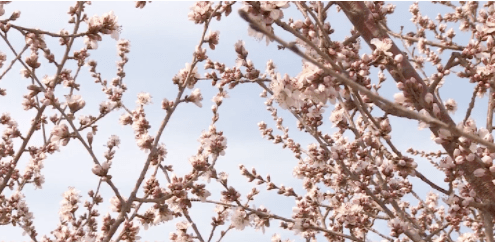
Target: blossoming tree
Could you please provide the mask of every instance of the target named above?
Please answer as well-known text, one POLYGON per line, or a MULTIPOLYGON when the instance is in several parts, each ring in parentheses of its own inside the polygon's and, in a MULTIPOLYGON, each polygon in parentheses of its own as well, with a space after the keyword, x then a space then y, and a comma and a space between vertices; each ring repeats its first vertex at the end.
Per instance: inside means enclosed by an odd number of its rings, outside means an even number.
MULTIPOLYGON (((494 120, 494 2, 435 2, 447 12, 433 17, 422 15, 418 3, 411 4, 409 11, 416 30, 408 33, 390 28, 386 19, 395 13, 395 5, 376 2, 226 2, 197 2, 190 9, 188 19, 203 27, 191 61, 169 79, 177 88, 176 96, 162 101, 163 115, 159 121, 150 119, 150 113, 157 111, 144 109, 153 100, 149 93, 139 92, 134 110, 122 99, 128 90, 125 68, 129 60, 130 40, 119 39, 122 28, 113 12, 91 17, 86 14, 89 2, 77 2, 68 11, 72 30, 48 31, 18 25, 21 13, 13 10, 8 18, 7 2, 0 3, 0 35, 3 41, 0 58, 0 95, 7 97, 8 90, 1 88, 4 76, 16 66, 22 67, 21 76, 29 80, 29 84, 16 83, 27 88, 22 103, 24 110, 34 115, 25 130, 8 112, 0 115, 2 138, 0 142, 0 226, 20 226, 32 241, 136 241, 148 228, 175 223, 176 229, 166 236, 173 241, 221 241, 225 236, 250 227, 263 231, 270 226, 294 232, 298 239, 337 241, 369 241, 372 237, 387 241, 494 241, 494 120), (275 129, 263 120, 257 125, 263 137, 290 150, 295 158, 293 176, 302 180, 302 188, 298 189, 275 184, 270 175, 263 176, 246 164, 239 165, 240 172, 255 187, 243 194, 229 176, 216 165, 229 152, 226 134, 218 128, 222 105, 230 89, 252 84, 259 86, 264 104, 274 120, 275 129), (24 191, 31 186, 41 189, 45 182, 44 164, 59 152, 69 152, 68 146, 75 142, 81 144, 94 167, 80 173, 91 173, 98 185, 84 197, 77 188, 71 187, 63 194, 59 212, 59 223, 50 235, 39 235, 24 191), (200 147, 189 158, 189 172, 182 174, 174 173, 175 165, 167 160, 168 149, 162 142, 164 131, 179 108, 193 104, 201 108, 204 100, 199 84, 208 81, 216 91, 213 99, 211 124, 199 137, 200 147), (265 70, 259 70, 249 56, 263 54, 247 48, 241 39, 235 44, 233 53, 237 58, 234 67, 208 57, 219 46, 220 32, 212 29, 212 23, 240 16, 245 21, 249 35, 283 52, 291 53, 295 61, 304 63, 298 75, 279 73, 275 62, 267 61, 265 70), (115 158, 122 141, 118 135, 102 137, 97 125, 116 112, 123 114, 113 122, 132 127, 135 143, 147 156, 139 165, 139 176, 130 178, 136 183, 126 194, 110 174, 120 164, 115 158), (423 151, 414 147, 402 151, 395 142, 392 122, 404 119, 413 120, 419 125, 412 128, 430 129, 432 146, 440 151, 423 151), (97 52, 105 34, 117 40, 118 60, 116 77, 107 82, 98 69, 98 62, 88 57, 97 52), (446 81, 453 79, 469 83, 473 90, 461 90, 471 95, 464 117, 459 121, 454 119, 458 98, 442 91, 446 81), (87 84, 78 79, 85 68, 106 96, 97 110, 88 106, 79 91, 87 84), (272 212, 256 198, 264 187, 273 196, 285 196, 294 202, 293 210, 283 214, 272 212), (337 12, 345 14, 353 27, 348 38, 336 41, 334 25, 328 16, 337 12), (291 115, 297 122, 296 128, 314 141, 306 147, 293 137, 281 113, 291 115), (445 174, 444 184, 419 171, 418 160, 428 160, 422 164, 445 174), (202 211, 201 216, 212 217, 208 225, 198 224, 193 217, 194 207, 207 205, 212 209, 202 211), (486 99, 487 116, 482 117, 472 114, 477 99, 486 99), (23 49, 15 49, 11 35, 20 33, 25 41, 23 49), (382 94, 383 86, 393 83, 397 93, 390 97, 382 94), (106 139, 104 155, 97 153, 94 144, 100 139, 106 139), (63 48, 56 52, 47 42, 54 37, 63 48), (428 192, 415 189, 420 182, 430 188, 428 192), (101 216, 102 206, 111 206, 111 212, 101 216), (113 195, 105 198, 101 190, 110 188, 113 195), (467 34, 458 37, 454 27, 467 34), (287 16, 291 8, 300 15, 287 16), (214 184, 222 186, 221 191, 211 188, 214 184)), ((136 8, 148 8, 150 3, 137 1, 136 8)), ((285 240, 278 233, 269 235, 273 241, 285 240)), ((261 102, 254 97, 246 102, 261 102)))

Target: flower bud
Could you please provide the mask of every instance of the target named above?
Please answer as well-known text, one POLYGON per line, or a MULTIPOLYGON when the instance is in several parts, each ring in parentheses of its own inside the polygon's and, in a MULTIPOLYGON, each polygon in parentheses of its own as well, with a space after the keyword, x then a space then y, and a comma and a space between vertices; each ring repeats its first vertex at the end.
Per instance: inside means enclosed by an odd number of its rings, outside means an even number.
POLYGON ((476 156, 472 153, 470 153, 470 154, 466 156, 467 161, 471 161, 469 162, 474 161, 475 157, 476 156))
POLYGON ((435 143, 440 144, 442 144, 444 140, 441 138, 437 137, 434 139, 435 143))
POLYGON ((425 99, 426 103, 431 104, 433 101, 433 95, 431 93, 427 93, 425 96, 425 99))
POLYGON ((466 159, 462 156, 457 156, 455 159, 456 164, 463 164, 465 160, 466 159))
POLYGON ((10 19, 11 20, 15 20, 19 18, 21 14, 21 12, 17 10, 18 11, 14 11, 11 16, 10 19))
POLYGON ((162 109, 167 110, 171 108, 172 104, 173 103, 168 100, 169 99, 164 98, 164 100, 162 102, 162 109))
POLYGON ((387 133, 391 132, 391 126, 389 122, 389 119, 384 119, 382 122, 381 120, 380 127, 383 131, 387 133))
POLYGON ((484 176, 485 172, 485 169, 481 168, 478 169, 473 172, 474 176, 479 177, 480 177, 484 176))
POLYGON ((453 153, 453 154, 455 157, 460 155, 460 150, 459 149, 455 149, 453 153))
POLYGON ((469 195, 471 197, 475 197, 476 196, 476 192, 474 190, 470 190, 469 195))
POLYGON ((395 62, 399 63, 403 61, 403 55, 401 54, 397 54, 394 59, 395 61, 395 62))
POLYGON ((487 46, 490 47, 494 46, 495 45, 495 41, 493 37, 490 35, 488 35, 487 42, 487 46))
POLYGON ((439 106, 435 103, 433 105, 433 112, 436 117, 439 117, 440 115, 440 110, 439 106))
POLYGON ((367 54, 363 54, 362 57, 362 61, 364 62, 368 62, 370 59, 368 55, 367 54))
POLYGON ((492 163, 492 158, 489 156, 484 156, 481 160, 487 165, 491 165, 492 163))
POLYGON ((88 132, 87 134, 87 138, 89 146, 91 147, 93 140, 93 133, 92 132, 88 132))
POLYGON ((103 168, 103 167, 97 164, 96 163, 92 169, 92 171, 95 175, 100 176, 104 176, 106 175, 106 171, 103 168))

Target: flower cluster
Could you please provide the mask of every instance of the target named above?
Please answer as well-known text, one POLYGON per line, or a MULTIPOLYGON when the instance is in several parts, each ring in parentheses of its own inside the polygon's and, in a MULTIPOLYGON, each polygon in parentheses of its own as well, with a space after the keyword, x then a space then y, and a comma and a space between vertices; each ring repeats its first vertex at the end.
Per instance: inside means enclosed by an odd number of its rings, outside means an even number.
POLYGON ((192 89, 200 77, 200 75, 197 71, 197 67, 195 65, 194 68, 191 64, 187 63, 186 62, 185 67, 186 68, 181 69, 177 75, 173 77, 173 83, 177 85, 182 86, 186 85, 189 89, 192 89))
POLYGON ((286 109, 291 108, 301 109, 306 103, 317 103, 325 105, 329 99, 330 103, 334 104, 338 95, 339 89, 332 77, 324 75, 324 71, 312 64, 304 61, 302 72, 294 78, 290 78, 286 73, 282 78, 279 73, 277 77, 272 79, 271 88, 274 94, 274 99, 278 102, 281 107, 286 109))
POLYGON ((212 125, 211 124, 208 131, 204 131, 201 136, 199 140, 201 144, 202 149, 204 149, 207 154, 211 154, 214 156, 225 155, 225 150, 227 147, 227 140, 222 131, 217 131, 216 127, 212 125))
MULTIPOLYGON (((273 33, 273 29, 272 24, 276 21, 282 19, 284 16, 282 9, 285 9, 289 7, 289 3, 286 1, 265 1, 253 5, 245 3, 243 7, 244 11, 248 13, 249 18, 253 19, 255 23, 256 23, 266 28, 267 31, 273 33)), ((267 45, 272 41, 269 37, 267 37, 262 33, 250 27, 248 30, 248 34, 260 40, 266 37, 266 41, 267 45)))
POLYGON ((98 49, 98 41, 102 40, 101 34, 110 35, 113 39, 118 40, 120 35, 121 27, 117 23, 118 18, 114 14, 112 10, 111 12, 107 13, 100 17, 96 16, 91 17, 86 21, 88 25, 88 30, 84 40, 86 45, 87 45, 88 49, 98 49))
POLYGON ((79 208, 78 204, 82 201, 80 201, 81 196, 79 195, 79 191, 75 190, 75 188, 73 187, 69 187, 69 191, 68 189, 63 195, 63 199, 61 202, 61 207, 59 213, 61 222, 70 222, 75 221, 74 212, 79 208))

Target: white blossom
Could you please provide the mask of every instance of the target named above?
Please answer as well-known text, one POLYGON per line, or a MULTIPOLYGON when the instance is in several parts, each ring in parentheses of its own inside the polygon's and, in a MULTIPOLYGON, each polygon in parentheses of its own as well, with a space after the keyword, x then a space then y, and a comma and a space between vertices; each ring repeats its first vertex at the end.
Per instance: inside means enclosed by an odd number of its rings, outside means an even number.
POLYGON ((151 98, 152 98, 150 94, 148 93, 142 92, 138 94, 138 100, 137 98, 136 103, 139 105, 143 105, 150 104, 151 102, 151 98))
POLYGON ((69 187, 69 191, 68 189, 63 195, 63 199, 60 204, 61 204, 61 207, 59 211, 60 220, 63 221, 72 221, 75 219, 72 214, 76 210, 78 209, 78 204, 80 201, 81 196, 79 194, 80 192, 74 189, 76 188, 72 187, 69 187))
POLYGON ((244 230, 245 227, 250 225, 250 222, 247 215, 245 211, 240 208, 237 208, 232 211, 231 220, 231 226, 239 230, 244 230))
POLYGON ((390 57, 391 57, 394 55, 390 52, 387 51, 392 47, 392 40, 390 39, 386 39, 380 40, 376 38, 375 38, 370 41, 371 44, 375 45, 376 49, 375 48, 374 53, 378 54, 382 53, 390 57))

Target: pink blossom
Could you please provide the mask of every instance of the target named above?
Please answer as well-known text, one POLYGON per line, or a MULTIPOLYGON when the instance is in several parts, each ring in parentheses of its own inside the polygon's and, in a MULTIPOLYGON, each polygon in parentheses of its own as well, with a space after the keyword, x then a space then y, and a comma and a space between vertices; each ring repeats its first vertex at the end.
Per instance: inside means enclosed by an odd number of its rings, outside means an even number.
POLYGON ((148 93, 142 92, 138 94, 138 99, 136 101, 137 104, 140 105, 146 105, 151 103, 151 98, 152 98, 150 94, 148 93))
POLYGON ((80 201, 81 196, 79 194, 80 192, 74 189, 76 188, 72 187, 69 187, 69 191, 68 189, 63 195, 63 199, 61 202, 61 207, 59 212, 60 220, 65 222, 74 221, 75 221, 76 217, 73 217, 73 213, 78 209, 78 204, 80 201))
POLYGON ((202 103, 201 102, 203 99, 200 89, 197 88, 191 93, 192 94, 188 96, 187 100, 190 102, 192 102, 199 107, 202 107, 202 103))
POLYGON ((390 52, 387 51, 392 47, 392 40, 390 39, 386 39, 380 40, 376 38, 375 38, 370 41, 371 45, 372 43, 376 47, 374 51, 375 54, 380 54, 382 53, 390 57, 391 57, 394 55, 390 52))
POLYGON ((234 208, 236 209, 233 209, 231 217, 231 226, 232 226, 238 230, 244 230, 244 229, 246 226, 250 226, 250 221, 246 213, 243 209, 239 208, 234 208))
POLYGON ((70 136, 69 129, 67 125, 65 124, 60 124, 56 126, 55 126, 51 133, 52 137, 50 141, 59 144, 61 141, 63 146, 67 145, 68 141, 69 143, 70 136))
POLYGON ((457 110, 457 105, 456 101, 450 98, 450 99, 447 100, 444 104, 446 109, 449 113, 454 114, 457 110))
POLYGON ((73 114, 84 107, 86 103, 85 102, 81 97, 80 95, 73 95, 69 96, 66 96, 67 104, 67 105, 73 114))

